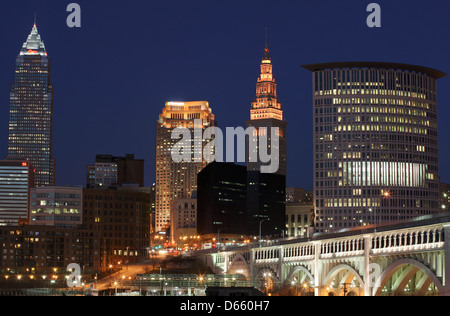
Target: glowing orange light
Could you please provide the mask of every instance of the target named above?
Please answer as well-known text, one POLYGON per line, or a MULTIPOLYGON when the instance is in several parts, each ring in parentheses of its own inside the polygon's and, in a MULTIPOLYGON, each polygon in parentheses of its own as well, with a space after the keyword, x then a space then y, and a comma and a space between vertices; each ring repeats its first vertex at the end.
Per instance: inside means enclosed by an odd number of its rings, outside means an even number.
POLYGON ((22 162, 22 166, 25 167, 29 166, 28 165, 27 162, 22 162))
POLYGON ((30 49, 29 51, 28 49, 28 53, 33 54, 37 54, 37 51, 33 50, 30 49))

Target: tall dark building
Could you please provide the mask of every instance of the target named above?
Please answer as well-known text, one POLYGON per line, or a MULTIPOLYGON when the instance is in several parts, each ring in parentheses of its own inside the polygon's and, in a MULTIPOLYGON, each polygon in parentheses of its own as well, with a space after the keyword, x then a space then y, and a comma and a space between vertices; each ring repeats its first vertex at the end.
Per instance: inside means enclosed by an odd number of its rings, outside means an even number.
POLYGON ((30 162, 36 170, 35 177, 35 186, 55 186, 55 161, 52 154, 53 105, 53 87, 50 83, 50 61, 44 44, 35 24, 31 32, 16 59, 15 79, 10 92, 8 158, 24 159, 30 162))
POLYGON ((278 174, 262 173, 256 171, 248 171, 247 176, 247 206, 248 230, 253 234, 258 234, 261 225, 261 234, 264 236, 268 235, 273 236, 283 236, 286 223, 286 176, 278 174))
POLYGON ((228 234, 259 235, 260 223, 262 228, 262 235, 282 236, 285 225, 286 202, 285 187, 285 176, 276 174, 266 174, 255 171, 247 171, 247 167, 229 163, 212 162, 198 174, 198 191, 197 226, 199 234, 216 234, 220 228, 220 233, 228 234))
POLYGON ((224 163, 212 162, 198 174, 197 209, 197 229, 199 234, 203 235, 208 234, 217 233, 220 228, 221 233, 238 234, 242 234, 246 231, 247 221, 246 207, 247 185, 246 167, 237 165, 230 163, 224 163))

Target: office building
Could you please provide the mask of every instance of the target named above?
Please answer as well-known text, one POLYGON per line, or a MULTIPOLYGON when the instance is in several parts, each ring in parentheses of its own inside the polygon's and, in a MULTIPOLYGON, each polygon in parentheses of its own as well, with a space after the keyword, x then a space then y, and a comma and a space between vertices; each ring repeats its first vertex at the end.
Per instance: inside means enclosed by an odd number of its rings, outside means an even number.
POLYGON ((0 161, 0 226, 17 225, 21 222, 27 222, 29 217, 30 203, 30 190, 34 185, 34 168, 26 161, 3 160, 5 161, 0 161))
POLYGON ((311 219, 314 218, 314 208, 312 204, 296 203, 286 203, 286 237, 297 237, 301 238, 305 237, 309 237, 310 228, 311 224, 311 219))
POLYGON ((97 155, 95 163, 86 167, 86 176, 87 182, 86 186, 89 188, 109 188, 115 186, 120 186, 126 184, 134 184, 140 187, 144 187, 144 160, 135 158, 134 154, 128 154, 123 157, 119 157, 111 155, 97 155))
POLYGON ((230 163, 212 162, 198 174, 198 232, 202 235, 215 235, 220 231, 221 235, 229 234, 251 236, 259 236, 260 228, 262 236, 283 237, 285 226, 285 210, 286 204, 285 177, 277 174, 264 174, 257 171, 247 171, 246 167, 230 163))
POLYGON ((247 172, 246 167, 229 163, 212 162, 198 174, 198 190, 197 194, 198 200, 198 231, 200 235, 217 234, 220 229, 222 234, 242 234, 247 231, 247 172))
POLYGON ((156 124, 156 203, 155 218, 156 232, 168 231, 170 224, 170 216, 171 204, 174 200, 192 198, 192 194, 197 190, 197 174, 205 167, 207 163, 203 157, 200 161, 195 161, 195 156, 199 154, 202 156, 204 146, 207 142, 202 139, 204 129, 215 125, 215 118, 208 102, 204 101, 196 101, 194 102, 167 102, 156 124), (188 128, 191 134, 190 150, 192 159, 188 161, 175 162, 172 158, 172 150, 181 138, 177 139, 172 139, 172 131, 178 127, 188 128), (196 148, 195 143, 201 144, 201 152, 195 152, 196 148), (195 122, 200 122, 199 126, 195 126, 195 122))
POLYGON ((61 229, 51 226, 24 225, 19 227, 8 226, 0 227, 0 242, 2 249, 0 264, 0 273, 4 276, 6 275, 17 280, 17 276, 21 275, 24 279, 33 277, 36 281, 41 280, 48 282, 46 287, 50 287, 51 281, 60 282, 61 287, 66 287, 67 265, 75 263, 80 266, 83 280, 89 280, 93 283, 93 276, 101 271, 103 257, 100 248, 100 244, 99 233, 83 229, 61 229))
POLYGON ((312 203, 313 199, 313 193, 312 191, 308 191, 302 188, 289 187, 291 188, 286 188, 286 202, 289 203, 312 203))
POLYGON ((35 169, 35 186, 55 186, 55 162, 52 152, 53 114, 53 87, 50 82, 50 61, 44 44, 35 24, 31 32, 16 59, 14 83, 11 88, 10 93, 8 159, 27 160, 35 169))
POLYGON ((177 199, 172 202, 171 213, 171 227, 170 231, 172 244, 175 244, 179 246, 187 245, 191 245, 199 242, 197 238, 198 233, 197 230, 197 199, 196 198, 192 199, 177 199))
POLYGON ((147 259, 149 254, 150 238, 150 212, 151 206, 150 195, 150 188, 144 188, 121 187, 113 189, 91 188, 83 189, 83 226, 88 230, 92 230, 98 232, 101 240, 100 245, 101 252, 103 257, 102 262, 102 270, 110 265, 117 265, 118 262, 127 263, 134 263, 141 262, 147 259))
POLYGON ((343 228, 407 220, 414 217, 437 213, 439 205, 438 134, 437 109, 437 80, 445 76, 442 72, 425 67, 393 63, 373 62, 339 62, 308 65, 303 67, 313 72, 314 153, 314 199, 316 232, 332 232, 343 228))
POLYGON ((247 230, 248 234, 255 235, 261 233, 262 236, 277 237, 284 237, 286 223, 285 219, 286 211, 286 178, 284 175, 267 173, 261 173, 257 171, 247 171, 247 209, 248 225, 247 230))
POLYGON ((53 226, 60 228, 74 228, 82 224, 82 188, 74 187, 41 187, 31 189, 31 210, 30 225, 53 226))

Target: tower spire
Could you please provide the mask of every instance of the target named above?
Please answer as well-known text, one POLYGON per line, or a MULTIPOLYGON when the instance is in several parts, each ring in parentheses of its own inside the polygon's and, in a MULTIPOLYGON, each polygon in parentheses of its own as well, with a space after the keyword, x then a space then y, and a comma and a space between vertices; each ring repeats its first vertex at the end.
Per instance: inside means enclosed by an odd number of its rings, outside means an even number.
POLYGON ((268 29, 266 26, 265 31, 265 48, 268 48, 268 29))
POLYGON ((34 18, 34 27, 37 27, 37 15, 35 11, 34 18))
POLYGON ((263 61, 265 60, 268 61, 268 60, 270 61, 269 51, 268 46, 268 29, 266 26, 265 31, 265 45, 263 61))

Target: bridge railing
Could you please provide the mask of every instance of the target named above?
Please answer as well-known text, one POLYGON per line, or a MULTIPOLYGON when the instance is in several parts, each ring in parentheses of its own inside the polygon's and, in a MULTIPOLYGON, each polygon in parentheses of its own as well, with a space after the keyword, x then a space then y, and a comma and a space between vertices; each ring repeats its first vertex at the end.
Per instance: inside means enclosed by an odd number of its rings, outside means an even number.
POLYGON ((403 231, 386 233, 372 238, 372 252, 376 254, 378 253, 391 252, 414 251, 419 251, 431 249, 435 249, 444 247, 445 241, 445 232, 443 227, 439 228, 420 229, 411 231, 403 231))

